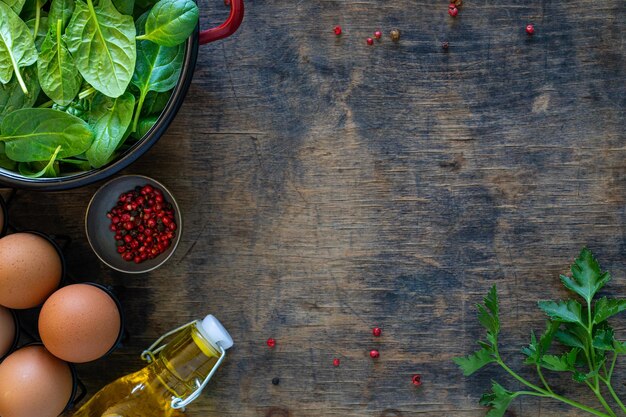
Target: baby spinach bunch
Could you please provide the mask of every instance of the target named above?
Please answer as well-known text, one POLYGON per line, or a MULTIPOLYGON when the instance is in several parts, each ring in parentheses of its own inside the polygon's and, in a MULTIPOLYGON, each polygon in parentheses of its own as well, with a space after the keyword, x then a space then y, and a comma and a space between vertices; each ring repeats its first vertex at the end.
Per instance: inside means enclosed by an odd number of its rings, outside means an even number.
POLYGON ((618 357, 626 354, 626 343, 618 340, 607 320, 626 309, 626 299, 596 297, 597 293, 611 278, 610 273, 601 271, 599 264, 588 249, 584 248, 571 267, 572 277, 561 276, 561 281, 566 288, 578 296, 575 300, 539 301, 538 306, 548 317, 546 330, 539 339, 531 332, 530 344, 521 350, 526 357, 525 363, 536 371, 538 381, 532 382, 521 376, 506 364, 500 354, 498 344, 500 329, 499 304, 495 286, 491 288, 482 305, 478 305, 478 320, 487 330, 486 341, 479 341, 480 349, 467 357, 458 357, 453 359, 467 377, 491 362, 501 367, 525 388, 518 391, 511 391, 496 382, 492 381, 492 392, 481 397, 480 404, 491 407, 486 417, 502 417, 515 397, 530 396, 553 399, 593 415, 603 417, 614 417, 626 414, 626 407, 613 386, 613 377, 618 357), (597 399, 600 406, 595 408, 560 393, 550 385, 543 371, 569 373, 574 381, 589 388, 597 399), (555 340, 567 350, 560 355, 548 353, 555 340), (609 395, 613 403, 606 399, 609 395))
POLYGON ((164 108, 180 76, 184 55, 184 43, 193 31, 199 19, 198 7, 193 0, 52 0, 49 5, 47 0, 0 0, 0 167, 18 171, 26 177, 55 177, 67 172, 101 167, 111 161, 132 140, 140 139, 153 125, 164 108))

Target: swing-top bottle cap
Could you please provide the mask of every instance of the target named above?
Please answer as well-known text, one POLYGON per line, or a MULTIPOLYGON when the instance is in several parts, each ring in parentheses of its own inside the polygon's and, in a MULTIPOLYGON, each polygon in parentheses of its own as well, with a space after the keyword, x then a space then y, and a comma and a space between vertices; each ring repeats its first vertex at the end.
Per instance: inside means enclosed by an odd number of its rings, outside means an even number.
POLYGON ((219 321, 219 320, 212 315, 207 315, 202 321, 201 326, 204 331, 211 342, 222 347, 225 351, 226 350, 233 346, 234 343, 232 338, 228 332, 224 327, 219 321))

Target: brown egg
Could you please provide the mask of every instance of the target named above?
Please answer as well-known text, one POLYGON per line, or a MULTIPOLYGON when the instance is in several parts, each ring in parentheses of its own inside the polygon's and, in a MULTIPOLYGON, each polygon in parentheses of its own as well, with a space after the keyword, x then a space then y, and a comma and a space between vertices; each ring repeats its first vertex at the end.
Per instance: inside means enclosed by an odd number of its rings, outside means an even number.
POLYGON ((121 319, 119 310, 116 303, 107 292, 95 286, 87 284, 76 284, 61 288, 50 296, 43 306, 39 318, 39 331, 42 342, 51 353, 60 358, 69 362, 80 363, 92 361, 99 358, 108 352, 115 345, 121 329, 121 319))
POLYGON ((42 304, 47 297, 58 287, 62 276, 62 261, 55 247, 43 237, 32 233, 15 233, 0 239, 0 305, 15 309, 23 309, 35 307, 42 304))
POLYGON ((15 320, 11 311, 1 306, 0 307, 0 358, 7 354, 13 345, 16 335, 16 327, 15 320))
POLYGON ((63 410, 71 398, 73 386, 73 378, 71 370, 68 364, 53 356, 42 346, 29 346, 20 349, 8 356, 0 365, 0 416, 5 417, 57 417, 63 410))

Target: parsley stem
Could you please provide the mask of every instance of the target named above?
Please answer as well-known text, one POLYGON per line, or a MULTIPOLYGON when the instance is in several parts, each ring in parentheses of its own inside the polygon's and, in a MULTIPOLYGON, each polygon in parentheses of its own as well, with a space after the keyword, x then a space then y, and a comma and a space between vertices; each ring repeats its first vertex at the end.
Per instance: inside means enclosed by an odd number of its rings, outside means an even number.
POLYGON ((588 336, 588 361, 590 358, 590 372, 595 373, 593 377, 594 382, 594 386, 590 387, 598 400, 608 413, 613 417, 617 417, 616 415, 604 398, 600 389, 600 380, 599 369, 596 369, 596 365, 599 368, 600 364, 596 364, 596 359, 595 350, 593 344, 593 333, 592 310, 591 300, 587 298, 587 324, 586 328, 588 336))
POLYGON ((605 380, 605 383, 612 397, 624 413, 626 413, 626 407, 620 399, 617 394, 613 388, 611 383, 610 382, 605 380))
POLYGON ((495 355, 497 363, 514 378, 523 384, 545 397, 549 397, 558 400, 571 406, 582 410, 599 417, 616 417, 615 413, 606 414, 597 410, 554 393, 549 392, 535 385, 523 378, 505 364, 497 351, 495 355))
POLYGON ((536 368, 538 374, 547 391, 552 394, 554 393, 544 377, 543 373, 542 373, 540 365, 537 365, 536 368))
POLYGON ((610 369, 607 375, 607 379, 609 382, 610 383, 613 374, 614 368, 616 364, 618 354, 619 353, 615 352, 614 353, 610 369))
POLYGON ((599 401, 609 414, 613 417, 617 417, 617 416, 606 401, 598 388, 598 389, 593 390, 594 393, 599 401))
POLYGON ((613 356, 610 368, 607 373, 605 366, 605 372, 606 378, 600 378, 606 385, 611 395, 614 400, 618 405, 623 412, 626 413, 626 407, 621 400, 617 394, 612 386, 611 381, 615 365, 617 360, 618 354, 617 352, 613 352, 613 356))

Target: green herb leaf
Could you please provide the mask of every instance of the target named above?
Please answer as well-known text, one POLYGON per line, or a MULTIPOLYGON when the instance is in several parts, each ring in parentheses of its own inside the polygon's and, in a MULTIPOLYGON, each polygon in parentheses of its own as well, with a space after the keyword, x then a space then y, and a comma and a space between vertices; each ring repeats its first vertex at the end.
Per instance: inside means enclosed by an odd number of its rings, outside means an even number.
POLYGON ((2 168, 13 171, 17 167, 17 163, 8 158, 5 153, 5 146, 3 142, 0 142, 0 168, 2 168))
POLYGON ((191 34, 197 25, 199 18, 199 11, 196 3, 192 0, 161 0, 150 10, 145 27, 145 34, 137 37, 138 40, 149 40, 163 46, 175 46, 184 42, 191 34))
POLYGON ((49 177, 51 178, 59 176, 58 165, 56 159, 61 149, 61 146, 58 146, 53 154, 50 159, 48 163, 19 163, 19 171, 21 175, 31 178, 49 177), (33 165, 40 164, 44 164, 43 168, 37 171, 33 170, 29 165, 33 165))
POLYGON ((587 373, 582 372, 578 371, 574 371, 573 375, 573 379, 577 382, 583 383, 584 382, 598 375, 600 370, 606 361, 606 358, 603 358, 597 362, 596 367, 595 369, 587 373))
POLYGON ((6 115, 16 110, 24 108, 32 107, 36 101, 40 91, 37 74, 36 65, 32 65, 23 69, 23 81, 28 88, 29 94, 24 94, 19 84, 15 74, 7 84, 0 84, 0 124, 6 115))
POLYGON ((480 401, 480 405, 492 407, 491 409, 486 415, 486 417, 503 417, 511 402, 515 398, 515 394, 507 390, 495 381, 492 381, 492 393, 483 395, 480 401))
POLYGON ((576 347, 582 349, 586 349, 586 342, 589 336, 585 328, 581 327, 577 324, 567 323, 563 329, 556 331, 555 338, 566 346, 572 347, 576 347))
POLYGON ((38 15, 43 18, 47 13, 41 9, 47 4, 48 0, 26 0, 23 7, 19 14, 23 21, 31 20, 32 19, 36 19, 37 14, 38 15))
POLYGON ((597 331, 593 339, 592 344, 594 348, 604 351, 615 351, 615 345, 614 330, 608 326, 605 328, 597 331))
POLYGON ((171 90, 167 91, 158 93, 153 91, 149 91, 145 98, 141 113, 141 116, 160 115, 167 105, 172 94, 171 90))
POLYGON ((456 357, 452 359, 462 370, 464 375, 468 376, 472 374, 486 365, 495 362, 495 358, 493 356, 491 351, 484 348, 477 351, 472 354, 465 357, 456 357))
POLYGON ((158 119, 158 115, 151 115, 140 119, 138 126, 136 131, 132 133, 132 136, 136 138, 136 139, 140 139, 144 137, 156 123, 158 119))
POLYGON ((51 109, 34 108, 32 109, 23 109, 15 111, 6 116, 2 122, 0 129, 1 134, 0 138, 5 144, 6 155, 13 160, 19 162, 48 161, 58 146, 62 147, 57 158, 63 158, 78 155, 86 151, 91 145, 93 138, 93 134, 88 125, 80 119, 63 112, 51 109))
POLYGON ((31 32, 26 25, 12 9, 0 0, 0 83, 8 83, 11 79, 14 72, 24 94, 29 93, 21 74, 20 68, 31 65, 37 61, 37 52, 31 32))
POLYGON ((578 355, 582 351, 578 348, 573 348, 572 350, 559 356, 555 355, 544 355, 542 358, 541 366, 549 370, 554 371, 574 371, 578 355))
POLYGON ((551 319, 571 323, 578 323, 584 327, 584 322, 582 316, 582 308, 580 303, 574 300, 562 301, 560 300, 556 302, 552 301, 538 301, 539 308, 545 312, 551 319))
MULTIPOLYGON (((166 92, 174 88, 179 79, 184 55, 184 47, 182 44, 174 47, 161 46, 149 41, 143 40, 137 41, 137 59, 135 71, 132 78, 132 84, 138 88, 140 92, 132 130, 136 132, 139 119, 142 112, 145 99, 149 91, 161 93, 166 92)), ((137 29, 140 34, 143 24, 146 19, 146 15, 142 15, 137 21, 137 29)))
POLYGON ((499 307, 496 287, 493 285, 484 300, 484 305, 477 304, 479 321, 488 331, 488 332, 497 337, 500 329, 499 316, 499 307))
POLYGON ((545 331, 538 342, 534 333, 535 332, 531 332, 531 342, 528 346, 523 348, 521 352, 527 356, 524 364, 532 365, 541 364, 541 359, 547 352, 561 324, 561 322, 548 320, 545 331))
MULTIPOLYGON (((15 13, 19 15, 26 1, 27 0, 0 0, 0 3, 3 3, 10 7, 15 13)), ((0 20, 1 22, 5 22, 1 20, 0 20)))
POLYGON ((109 0, 100 0, 98 6, 94 7, 91 0, 87 0, 87 5, 83 1, 77 0, 76 7, 66 31, 66 40, 68 48, 74 58, 77 67, 84 79, 97 90, 106 95, 113 98, 121 96, 126 90, 129 84, 135 67, 136 55, 135 28, 132 17, 120 14, 109 0))
POLYGON ((611 278, 608 272, 601 272, 599 264, 587 248, 583 248, 579 256, 571 266, 572 278, 561 275, 561 281, 567 288, 581 296, 589 304, 598 290, 604 286, 611 278))
POLYGON ((50 7, 50 11, 48 17, 50 20, 50 22, 57 22, 58 20, 62 21, 61 28, 66 28, 74 12, 75 8, 75 0, 52 0, 50 7))
POLYGON ((117 98, 111 98, 101 94, 97 94, 92 103, 88 121, 95 133, 95 138, 91 147, 87 150, 86 155, 90 163, 93 167, 98 168, 108 163, 115 150, 123 138, 126 131, 131 122, 135 103, 135 97, 128 92, 117 98))
POLYGON ((39 79, 41 87, 48 97, 58 104, 64 106, 69 105, 79 92, 82 82, 82 78, 61 36, 62 26, 62 20, 58 19, 55 24, 51 25, 49 32, 42 46, 38 62, 38 69, 39 79))
POLYGON ((47 35, 49 29, 48 18, 46 17, 41 17, 39 20, 39 24, 37 28, 37 34, 34 33, 37 23, 37 19, 33 19, 26 21, 26 24, 29 29, 31 34, 34 38, 35 45, 37 50, 40 51, 43 43, 47 35))
POLYGON ((596 300, 594 311, 594 318, 593 320, 594 324, 599 324, 611 317, 617 314, 626 310, 626 300, 622 299, 621 300, 615 299, 607 299, 607 297, 603 297, 597 301, 596 300))
POLYGON ((133 0, 113 0, 113 3, 116 8, 121 14, 128 15, 133 15, 135 1, 133 0))

